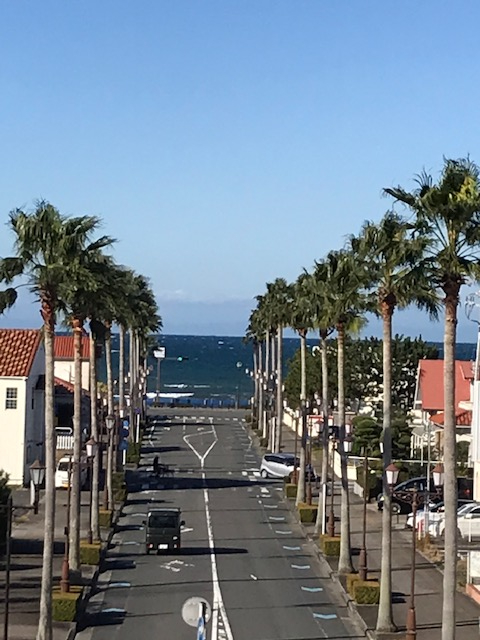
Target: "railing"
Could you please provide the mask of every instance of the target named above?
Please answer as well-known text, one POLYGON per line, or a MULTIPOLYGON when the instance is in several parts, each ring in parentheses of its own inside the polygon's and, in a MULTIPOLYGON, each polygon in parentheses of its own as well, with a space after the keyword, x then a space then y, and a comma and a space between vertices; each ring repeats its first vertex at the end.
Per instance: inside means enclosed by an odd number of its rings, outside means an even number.
POLYGON ((56 448, 60 450, 73 450, 74 439, 73 435, 57 435, 56 442, 56 448))

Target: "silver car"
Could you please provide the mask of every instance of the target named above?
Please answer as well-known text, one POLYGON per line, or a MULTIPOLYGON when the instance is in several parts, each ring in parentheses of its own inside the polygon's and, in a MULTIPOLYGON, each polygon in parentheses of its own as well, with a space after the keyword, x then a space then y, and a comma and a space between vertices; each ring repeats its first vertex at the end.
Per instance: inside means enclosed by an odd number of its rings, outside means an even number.
MULTIPOLYGON (((271 453, 264 455, 261 464, 260 471, 262 478, 281 478, 288 477, 294 470, 294 464, 295 458, 293 454, 283 453, 271 453)), ((299 465, 299 460, 297 457, 297 468, 299 465)))

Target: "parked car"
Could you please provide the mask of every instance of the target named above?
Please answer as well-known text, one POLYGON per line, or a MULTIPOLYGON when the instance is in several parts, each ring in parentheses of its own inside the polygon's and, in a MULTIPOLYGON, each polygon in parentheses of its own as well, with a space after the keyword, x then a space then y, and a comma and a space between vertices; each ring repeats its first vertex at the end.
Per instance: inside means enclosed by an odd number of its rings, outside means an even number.
MULTIPOLYGON (((457 526, 460 537, 471 538, 480 536, 480 503, 472 501, 459 507, 457 511, 457 526), (474 517, 467 517, 470 513, 474 513, 474 517)), ((445 519, 442 513, 441 516, 435 521, 430 524, 429 529, 429 535, 436 537, 441 537, 444 535, 445 527, 445 519)))
MULTIPOLYGON (((263 456, 260 469, 261 476, 264 478, 284 478, 289 476, 294 470, 295 458, 294 454, 288 453, 270 453, 263 456)), ((310 479, 315 480, 317 477, 315 471, 311 465, 307 465, 307 477, 308 479, 308 473, 312 474, 310 479)), ((301 462, 297 456, 296 462, 297 470, 301 462)))
MULTIPOLYGON (((68 488, 69 484, 68 477, 69 474, 70 456, 64 456, 58 461, 55 473, 55 488, 68 488)), ((83 455, 81 459, 80 478, 81 488, 85 487, 87 483, 88 471, 87 457, 83 455)))
MULTIPOLYGON (((397 496, 395 496, 395 492, 412 492, 415 490, 419 493, 426 491, 427 483, 426 477, 419 477, 415 478, 412 478, 400 483, 394 487, 392 498, 392 514, 409 514, 412 510, 412 505, 408 501, 402 500, 397 496)), ((377 497, 377 506, 380 511, 383 509, 383 504, 384 498, 381 492, 377 497)), ((433 479, 431 479, 431 483, 430 490, 434 492, 433 479)))
MULTIPOLYGON (((439 521, 443 518, 444 510, 444 502, 443 501, 436 503, 430 503, 428 521, 429 519, 429 529, 433 522, 434 523, 439 521)), ((416 518, 416 530, 422 530, 425 525, 425 517, 426 515, 424 507, 423 507, 417 511, 416 518)), ((457 502, 457 508, 471 504, 475 501, 471 500, 459 499, 457 502)), ((413 528, 413 513, 410 513, 407 518, 406 527, 413 528)))

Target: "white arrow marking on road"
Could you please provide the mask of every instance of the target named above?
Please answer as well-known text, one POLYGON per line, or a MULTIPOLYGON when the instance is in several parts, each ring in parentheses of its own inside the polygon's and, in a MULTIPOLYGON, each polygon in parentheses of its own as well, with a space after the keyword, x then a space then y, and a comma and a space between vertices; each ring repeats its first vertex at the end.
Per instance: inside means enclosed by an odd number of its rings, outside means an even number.
POLYGON ((334 614, 327 614, 313 613, 313 617, 315 618, 326 619, 324 620, 336 619, 338 615, 334 614))
POLYGON ((310 569, 310 565, 301 565, 291 564, 291 566, 293 569, 302 570, 310 569))
POLYGON ((301 589, 302 590, 307 592, 311 592, 313 593, 318 592, 322 592, 323 590, 323 588, 319 587, 306 587, 302 586, 301 589))

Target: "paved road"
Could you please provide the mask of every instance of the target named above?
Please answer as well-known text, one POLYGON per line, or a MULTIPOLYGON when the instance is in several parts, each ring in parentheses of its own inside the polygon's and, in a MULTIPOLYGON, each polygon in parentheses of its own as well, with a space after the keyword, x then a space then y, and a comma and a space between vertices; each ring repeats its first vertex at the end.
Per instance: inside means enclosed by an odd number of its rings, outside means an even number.
POLYGON ((310 543, 306 541, 283 499, 281 483, 260 479, 258 454, 254 449, 240 412, 185 412, 161 411, 165 418, 151 433, 144 443, 142 465, 129 479, 131 491, 108 555, 105 572, 101 574, 98 592, 91 599, 84 629, 77 635, 78 640, 129 640, 133 638, 191 640, 196 637, 196 630, 186 625, 181 618, 182 604, 191 596, 205 597, 214 611, 208 625, 208 640, 299 640, 355 638, 365 637, 350 619, 336 586, 328 577, 326 566, 320 563, 310 543), (182 553, 167 556, 145 555, 142 521, 149 506, 180 506, 186 522, 182 537, 182 553), (176 468, 174 477, 155 482, 150 471, 154 455, 176 468))

